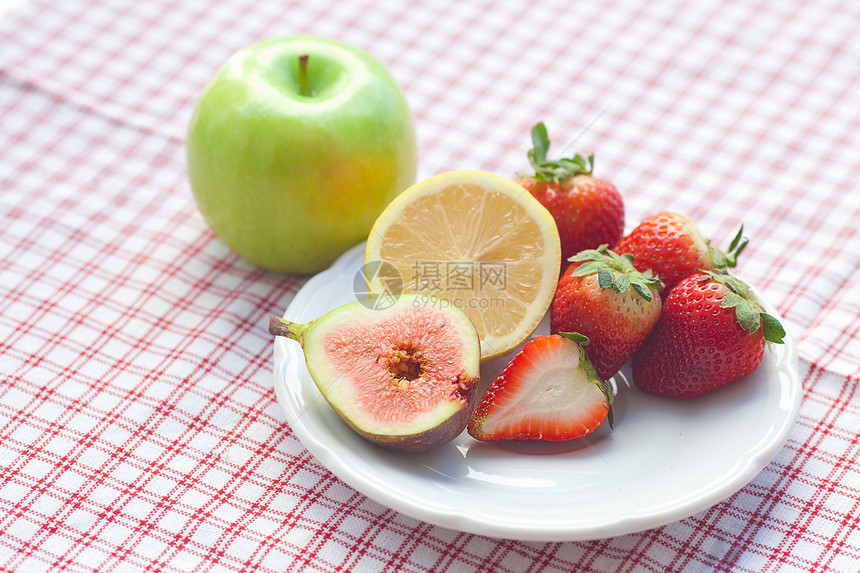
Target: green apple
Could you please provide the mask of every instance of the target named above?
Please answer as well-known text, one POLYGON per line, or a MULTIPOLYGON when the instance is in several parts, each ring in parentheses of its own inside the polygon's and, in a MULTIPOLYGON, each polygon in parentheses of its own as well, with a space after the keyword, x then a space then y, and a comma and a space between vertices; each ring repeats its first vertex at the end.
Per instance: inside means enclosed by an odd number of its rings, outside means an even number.
POLYGON ((293 36, 263 41, 240 50, 229 59, 206 86, 192 113, 187 140, 187 168, 193 194, 205 221, 225 244, 251 263, 277 272, 306 274, 324 269, 346 250, 366 238, 376 218, 397 194, 415 182, 417 158, 414 125, 405 97, 389 71, 367 52, 334 40, 305 36, 293 36))

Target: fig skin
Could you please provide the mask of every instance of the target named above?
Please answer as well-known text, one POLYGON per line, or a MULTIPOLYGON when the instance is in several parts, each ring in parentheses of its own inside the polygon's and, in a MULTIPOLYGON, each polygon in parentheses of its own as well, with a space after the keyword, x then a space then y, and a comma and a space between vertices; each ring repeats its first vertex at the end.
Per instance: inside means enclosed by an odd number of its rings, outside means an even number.
POLYGON ((457 437, 466 427, 474 411, 477 404, 476 396, 478 384, 478 377, 464 381, 470 386, 464 407, 435 427, 415 434, 402 434, 396 435, 367 432, 354 424, 341 412, 334 408, 345 422, 357 433, 373 443, 388 449, 404 452, 423 452, 440 447, 457 437))
POLYGON ((477 331, 465 314, 454 306, 426 296, 402 294, 391 307, 381 310, 365 301, 346 304, 306 324, 294 323, 275 316, 270 317, 269 332, 275 336, 284 336, 301 343, 309 373, 326 401, 351 429, 371 442, 388 449, 406 452, 422 452, 447 444, 464 430, 476 406, 480 364, 480 342, 477 331), (383 366, 397 348, 385 344, 414 344, 421 357, 420 373, 409 381, 420 380, 415 387, 399 378, 383 366), (378 420, 366 403, 370 394, 374 411, 399 408, 402 413, 404 392, 407 396, 407 407, 417 409, 411 420, 378 420), (429 409, 421 410, 421 396, 428 394, 436 398, 429 409), (338 367, 338 360, 344 354, 350 358, 357 357, 350 368, 338 367), (341 345, 336 356, 330 347, 333 340, 341 345), (374 331, 385 335, 375 339, 369 334, 374 331))

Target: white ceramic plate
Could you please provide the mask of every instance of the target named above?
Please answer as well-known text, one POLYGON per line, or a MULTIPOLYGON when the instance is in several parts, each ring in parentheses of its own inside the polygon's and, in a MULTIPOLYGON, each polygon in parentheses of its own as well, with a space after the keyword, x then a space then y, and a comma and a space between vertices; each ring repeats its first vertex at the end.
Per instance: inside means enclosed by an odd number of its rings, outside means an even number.
MULTIPOLYGON (((473 439, 465 432, 444 447, 421 454, 396 453, 373 445, 352 432, 323 399, 307 372, 299 344, 283 338, 275 339, 274 379, 277 398, 294 433, 317 459, 343 481, 374 500, 414 518, 458 530, 495 537, 537 541, 585 540, 615 536, 657 527, 691 515, 724 500, 748 483, 772 460, 786 440, 799 409, 801 389, 793 340, 789 336, 784 345, 771 345, 762 365, 752 374, 702 398, 687 403, 648 395, 629 384, 629 365, 615 379, 615 430, 604 426, 589 438, 567 443, 541 444, 484 444, 473 439)), ((332 267, 307 281, 283 316, 291 321, 306 322, 357 298, 352 284, 363 264, 363 244, 347 252, 332 267)), ((482 367, 482 381, 487 385, 512 355, 506 355, 482 367)), ((541 324, 536 334, 549 332, 546 324, 541 324)))

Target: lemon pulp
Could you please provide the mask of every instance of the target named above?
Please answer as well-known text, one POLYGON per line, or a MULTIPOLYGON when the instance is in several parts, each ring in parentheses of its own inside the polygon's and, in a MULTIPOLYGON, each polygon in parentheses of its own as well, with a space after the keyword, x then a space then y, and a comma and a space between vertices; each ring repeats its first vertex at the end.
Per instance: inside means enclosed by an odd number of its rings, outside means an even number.
POLYGON ((396 198, 377 219, 369 236, 366 249, 366 265, 383 263, 388 272, 368 275, 369 291, 374 294, 403 292, 428 295, 427 304, 434 304, 435 297, 462 310, 474 324, 480 336, 482 359, 487 360, 508 352, 527 338, 535 329, 550 306, 558 278, 561 252, 557 228, 549 212, 523 188, 514 182, 486 172, 462 170, 444 173, 413 185, 396 198))

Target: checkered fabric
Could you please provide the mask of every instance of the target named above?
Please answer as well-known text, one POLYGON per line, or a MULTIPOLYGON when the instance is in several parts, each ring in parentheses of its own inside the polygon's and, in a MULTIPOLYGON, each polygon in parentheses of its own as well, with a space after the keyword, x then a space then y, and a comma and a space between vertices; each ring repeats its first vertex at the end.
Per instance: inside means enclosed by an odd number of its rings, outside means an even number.
POLYGON ((536 571, 860 571, 860 234, 860 41, 860 3, 849 0, 755 1, 388 1, 203 2, 110 0, 30 1, 0 19, 0 570, 29 571, 536 571), (650 531, 590 542, 530 543, 481 537, 423 523, 380 505, 340 482, 305 450, 286 423, 273 393, 271 340, 264 327, 267 314, 282 312, 306 279, 263 272, 237 258, 206 227, 191 197, 184 164, 185 130, 195 98, 216 69, 238 48, 264 38, 298 33, 335 37, 365 49, 387 65, 404 90, 414 113, 420 148, 419 178, 453 168, 478 168, 509 176, 526 169, 530 126, 543 119, 554 142, 551 152, 596 152, 597 173, 614 181, 625 199, 628 226, 661 209, 688 213, 722 247, 742 222, 752 240, 737 270, 779 310, 798 344, 804 395, 799 418, 783 450, 750 484, 726 500, 691 517, 650 531))

